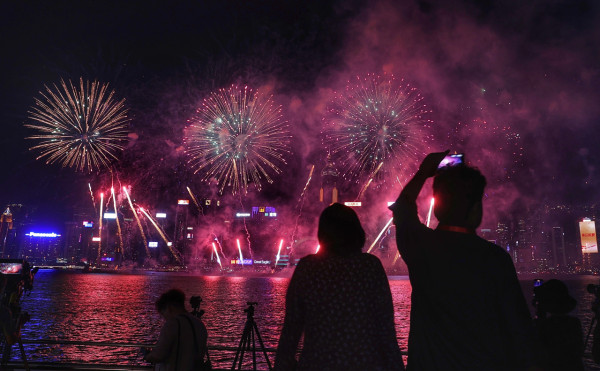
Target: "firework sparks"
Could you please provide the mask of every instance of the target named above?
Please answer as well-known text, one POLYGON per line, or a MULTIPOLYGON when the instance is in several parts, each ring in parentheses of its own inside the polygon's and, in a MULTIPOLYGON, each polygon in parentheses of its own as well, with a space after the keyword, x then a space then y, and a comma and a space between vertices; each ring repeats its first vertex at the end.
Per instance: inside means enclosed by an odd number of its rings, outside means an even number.
POLYGON ((300 196, 298 200, 297 209, 298 207, 298 213, 296 217, 294 228, 292 234, 291 240, 292 245, 292 247, 295 242, 298 229, 299 220, 302 214, 302 213, 305 197, 304 197, 307 189, 311 181, 315 167, 315 165, 312 165, 309 174, 307 181, 300 196))
POLYGON ((203 215, 203 210, 190 188, 186 186, 186 188, 193 201, 197 208, 199 212, 203 215))
POLYGON ((118 234, 120 246, 120 252, 123 253, 123 244, 122 233, 119 220, 117 207, 115 194, 114 189, 114 187, 111 187, 111 193, 113 200, 114 212, 115 212, 117 228, 118 230, 118 234))
POLYGON ((390 218, 390 219, 386 224, 382 230, 380 232, 367 251, 367 253, 370 253, 376 244, 384 233, 390 226, 393 220, 393 218, 390 218))
POLYGON ((216 235, 217 234, 212 233, 214 238, 214 242, 215 240, 219 247, 219 249, 221 253, 224 257, 225 258, 227 258, 223 250, 223 248, 216 235))
POLYGON ((276 265, 277 267, 277 264, 280 258, 280 255, 282 247, 284 241, 285 240, 281 239, 279 244, 278 251, 276 257, 275 267, 276 265))
POLYGON ((102 191, 100 195, 101 197, 100 205, 99 220, 99 236, 100 238, 98 246, 97 257, 97 263, 99 263, 101 258, 102 235, 102 228, 103 210, 103 206, 104 194, 102 191))
POLYGON ((290 136, 287 122, 283 119, 280 106, 276 106, 270 97, 265 97, 247 87, 241 88, 234 86, 228 89, 221 89, 205 99, 192 119, 188 120, 185 140, 189 163, 195 173, 201 173, 203 182, 214 179, 218 182, 220 194, 227 187, 231 187, 232 193, 247 193, 250 183, 258 190, 262 189, 262 181, 273 182, 272 174, 278 174, 282 171, 279 166, 286 163, 285 155, 289 153, 290 136))
POLYGON ((368 188, 372 182, 374 178, 383 165, 383 162, 381 162, 371 175, 369 179, 364 186, 363 186, 356 199, 358 201, 361 199, 364 193, 368 188))
POLYGON ((359 77, 348 83, 345 92, 337 95, 327 109, 327 113, 324 118, 324 129, 323 143, 330 151, 339 165, 344 178, 362 183, 366 179, 373 178, 385 180, 385 174, 396 174, 406 164, 405 160, 417 158, 423 155, 430 137, 428 131, 431 122, 423 117, 430 112, 423 103, 423 99, 416 89, 397 81, 393 77, 385 78, 373 75, 368 75, 363 78, 359 77))
POLYGON ((222 264, 220 260, 219 255, 215 244, 213 241, 212 245, 214 253, 216 257, 217 261, 221 268, 222 270, 222 264))
POLYGON ((155 228, 163 240, 166 244, 168 248, 171 253, 175 258, 180 265, 182 262, 179 256, 174 250, 171 246, 171 244, 168 240, 165 234, 156 222, 144 208, 140 207, 140 211, 142 212, 155 228))
POLYGON ((393 260, 392 265, 396 263, 396 261, 400 258, 400 254, 399 251, 397 251, 393 260))
POLYGON ((431 219, 432 212, 434 205, 434 201, 436 200, 432 197, 430 202, 430 206, 427 217, 426 222, 426 226, 429 227, 431 219))
POLYGON ((495 164, 486 174, 487 179, 510 179, 518 173, 518 169, 524 167, 524 141, 520 133, 507 122, 497 122, 493 120, 487 121, 481 118, 477 118, 469 122, 458 122, 456 126, 452 130, 447 133, 447 141, 454 144, 458 147, 466 150, 470 148, 478 148, 493 147, 494 151, 479 151, 477 157, 468 160, 475 166, 491 163, 495 164))
POLYGON ((151 256, 149 249, 147 240, 145 236, 141 222, 134 207, 129 194, 126 188, 127 187, 123 187, 123 190, 126 195, 129 204, 135 218, 141 234, 144 243, 146 254, 148 258, 151 256))
POLYGON ((92 183, 88 183, 88 187, 90 192, 91 199, 93 204, 94 210, 96 207, 95 200, 92 189, 91 184, 92 183))
POLYGON ((116 154, 124 148, 123 144, 127 139, 127 128, 128 124, 127 111, 124 105, 124 99, 120 101, 113 99, 114 91, 108 92, 108 84, 102 84, 96 81, 91 83, 80 80, 78 88, 69 79, 68 84, 62 79, 60 87, 54 84, 52 89, 45 85, 46 93, 40 92, 42 99, 35 98, 35 105, 29 112, 29 118, 36 122, 24 125, 38 132, 27 139, 39 140, 38 144, 34 145, 29 149, 41 151, 37 159, 46 158, 46 163, 51 164, 56 162, 65 167, 73 167, 77 171, 85 171, 90 172, 104 168, 109 167, 112 161, 117 159, 116 154))
POLYGON ((236 239, 238 249, 239 253, 240 263, 242 266, 244 265, 242 252, 240 243, 239 239, 236 239))

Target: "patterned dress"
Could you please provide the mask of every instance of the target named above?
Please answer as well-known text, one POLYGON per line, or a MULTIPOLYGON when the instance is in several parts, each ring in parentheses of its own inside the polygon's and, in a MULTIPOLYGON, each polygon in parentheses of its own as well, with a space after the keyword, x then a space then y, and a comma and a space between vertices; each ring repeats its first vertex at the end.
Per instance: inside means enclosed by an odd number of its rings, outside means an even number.
POLYGON ((300 260, 289 285, 286 298, 286 314, 276 356, 275 370, 403 370, 404 368, 395 332, 393 303, 388 280, 380 261, 372 254, 358 253, 346 257, 321 254, 310 255, 300 260), (302 350, 298 362, 295 357, 301 335, 304 335, 302 350))

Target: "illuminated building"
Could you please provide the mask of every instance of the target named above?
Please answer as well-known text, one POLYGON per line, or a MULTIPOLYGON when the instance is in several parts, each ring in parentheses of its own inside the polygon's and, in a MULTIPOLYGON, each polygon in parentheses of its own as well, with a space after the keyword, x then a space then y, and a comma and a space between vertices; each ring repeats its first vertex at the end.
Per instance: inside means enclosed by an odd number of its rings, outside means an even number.
POLYGON ((585 218, 579 222, 580 235, 582 254, 598 253, 597 239, 596 236, 595 222, 589 218, 585 218))
POLYGON ((63 249, 64 244, 61 234, 53 232, 42 232, 30 231, 23 236, 22 258, 23 258, 33 264, 47 264, 51 265, 56 263, 57 259, 61 259, 64 258, 63 249))
POLYGON ((516 259, 514 248, 511 247, 511 243, 510 232, 508 224, 506 223, 498 222, 496 230, 496 244, 497 244, 511 254, 514 263, 516 259))
POLYGON ((22 239, 19 237, 23 234, 24 229, 27 228, 29 223, 28 214, 25 207, 21 204, 9 204, 0 217, 0 230, 1 252, 0 257, 7 258, 21 258, 22 239))
POLYGON ((204 216, 213 216, 217 214, 221 211, 222 208, 222 204, 220 200, 216 199, 201 199, 199 202, 199 206, 201 210, 201 214, 204 216))
POLYGON ((567 262, 565 246, 565 241, 564 232, 562 227, 553 227, 551 236, 552 240, 551 249, 552 247, 552 259, 554 266, 566 266, 567 262))
POLYGON ((86 220, 76 220, 74 221, 66 222, 63 238, 65 245, 65 257, 68 263, 76 264, 79 263, 86 263, 90 262, 90 254, 93 250, 95 256, 96 252, 91 247, 94 223, 95 222, 86 220))
MULTIPOLYGON (((231 230, 233 234, 231 240, 239 239, 244 256, 249 253, 249 248, 252 250, 254 259, 268 260, 273 259, 281 238, 281 228, 276 207, 271 206, 251 206, 250 211, 242 210, 235 211, 233 217, 231 225, 231 230), (248 247, 248 239, 250 245, 248 247)), ((227 244, 229 243, 226 238, 222 243, 227 244)), ((235 246, 230 246, 230 248, 238 248, 235 246)))
POLYGON ((338 193, 337 184, 339 176, 339 173, 335 166, 330 154, 328 154, 327 161, 325 166, 321 172, 321 186, 319 192, 319 201, 325 205, 329 205, 333 203, 338 202, 338 193))
POLYGON ((189 240, 193 239, 193 235, 188 230, 188 223, 190 219, 190 199, 179 199, 177 202, 175 218, 174 239, 174 248, 180 252, 185 256, 187 253, 187 248, 189 240))

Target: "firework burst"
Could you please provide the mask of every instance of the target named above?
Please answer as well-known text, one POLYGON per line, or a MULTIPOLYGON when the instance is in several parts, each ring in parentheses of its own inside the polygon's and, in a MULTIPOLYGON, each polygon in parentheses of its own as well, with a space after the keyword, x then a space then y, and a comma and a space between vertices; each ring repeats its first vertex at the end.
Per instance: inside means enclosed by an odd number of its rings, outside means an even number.
POLYGON ((373 178, 385 180, 385 174, 394 174, 409 161, 413 162, 427 152, 427 146, 431 139, 428 133, 431 121, 424 117, 430 112, 423 103, 423 98, 416 89, 393 78, 368 75, 364 77, 357 77, 348 83, 344 92, 337 94, 328 106, 324 121, 323 143, 335 159, 345 179, 361 183, 373 178))
POLYGON ((46 92, 40 92, 42 99, 35 98, 35 104, 29 112, 29 119, 35 121, 24 126, 36 130, 38 134, 27 137, 40 142, 29 149, 41 151, 37 159, 46 158, 46 163, 51 164, 56 162, 65 167, 73 167, 77 171, 85 171, 89 172, 110 166, 111 161, 116 160, 116 153, 123 149, 123 145, 127 138, 127 128, 128 124, 127 111, 124 105, 124 99, 120 101, 113 99, 114 91, 108 91, 108 84, 102 84, 96 81, 89 83, 80 79, 78 87, 70 81, 61 80, 60 87, 54 84, 52 88, 45 86, 46 92))
POLYGON ((259 191, 263 181, 273 182, 272 175, 281 173, 280 166, 286 163, 285 157, 289 152, 290 135, 287 122, 283 119, 280 106, 276 106, 270 97, 265 97, 247 87, 241 88, 233 86, 228 89, 221 89, 206 98, 188 123, 185 140, 189 163, 195 173, 200 173, 203 181, 217 180, 221 194, 225 187, 230 187, 233 194, 240 193, 247 193, 249 185, 253 185, 259 191))

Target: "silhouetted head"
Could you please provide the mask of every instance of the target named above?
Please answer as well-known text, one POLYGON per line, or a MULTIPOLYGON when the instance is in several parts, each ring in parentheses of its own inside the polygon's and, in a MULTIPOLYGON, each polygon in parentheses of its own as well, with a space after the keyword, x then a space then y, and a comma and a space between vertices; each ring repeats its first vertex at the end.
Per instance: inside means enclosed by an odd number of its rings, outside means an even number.
POLYGON ((354 253, 360 253, 365 242, 365 233, 354 210, 339 203, 335 203, 324 209, 319 218, 318 234, 318 238, 320 245, 320 252, 329 253, 336 255, 348 255, 354 253))
POLYGON ((183 291, 176 289, 172 289, 164 293, 163 293, 155 303, 157 311, 162 314, 170 307, 178 309, 185 309, 185 295, 183 291))
POLYGON ((486 185, 486 179, 477 169, 466 165, 458 165, 456 166, 447 166, 439 170, 434 178, 433 185, 433 190, 435 201, 434 210, 434 214, 441 224, 460 226, 471 228, 477 228, 481 222, 483 213, 482 208, 482 200, 484 189, 486 185))
POLYGON ((535 299, 538 301, 539 309, 544 312, 555 314, 566 314, 570 312, 575 308, 577 301, 569 295, 568 288, 562 281, 556 279, 552 279, 539 286, 534 288, 535 299))

